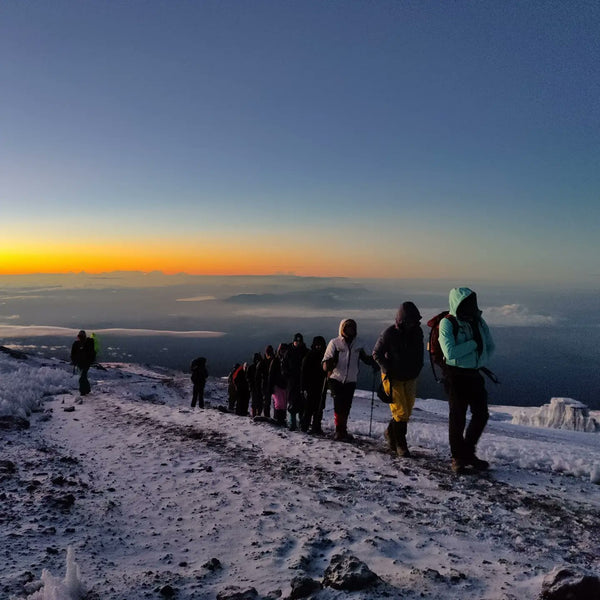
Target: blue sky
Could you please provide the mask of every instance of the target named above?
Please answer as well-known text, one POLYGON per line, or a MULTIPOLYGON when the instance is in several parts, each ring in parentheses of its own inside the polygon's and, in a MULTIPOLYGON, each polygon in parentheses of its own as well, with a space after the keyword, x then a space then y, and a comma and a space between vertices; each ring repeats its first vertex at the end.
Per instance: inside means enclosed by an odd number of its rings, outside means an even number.
POLYGON ((0 8, 0 136, 1 209, 0 272, 132 268, 201 273, 296 273, 304 275, 481 278, 522 283, 545 282, 589 287, 599 284, 600 160, 600 5, 596 2, 156 2, 4 2, 0 8))

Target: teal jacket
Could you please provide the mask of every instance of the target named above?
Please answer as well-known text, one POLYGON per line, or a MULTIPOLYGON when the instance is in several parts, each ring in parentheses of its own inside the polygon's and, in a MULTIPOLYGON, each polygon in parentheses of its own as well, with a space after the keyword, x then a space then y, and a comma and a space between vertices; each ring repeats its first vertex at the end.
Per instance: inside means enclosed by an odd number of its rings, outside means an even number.
POLYGON ((447 365, 467 369, 476 369, 487 366, 489 359, 494 352, 495 346, 488 327, 481 315, 481 311, 477 311, 476 321, 478 325, 482 340, 482 350, 480 354, 477 349, 477 343, 474 338, 473 328, 477 324, 458 319, 457 315, 460 304, 474 292, 465 287, 451 289, 449 296, 449 313, 456 318, 459 327, 455 338, 453 325, 450 319, 442 319, 439 326, 439 342, 447 365))

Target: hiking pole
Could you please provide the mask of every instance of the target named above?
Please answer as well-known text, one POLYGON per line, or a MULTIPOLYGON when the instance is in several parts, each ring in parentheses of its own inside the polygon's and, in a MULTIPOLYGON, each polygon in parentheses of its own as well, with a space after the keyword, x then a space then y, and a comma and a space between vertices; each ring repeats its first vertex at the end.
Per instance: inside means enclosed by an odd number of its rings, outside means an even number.
POLYGON ((375 383, 375 371, 373 371, 372 386, 372 390, 371 407, 370 416, 369 433, 369 437, 371 437, 372 426, 373 412, 374 405, 375 383))

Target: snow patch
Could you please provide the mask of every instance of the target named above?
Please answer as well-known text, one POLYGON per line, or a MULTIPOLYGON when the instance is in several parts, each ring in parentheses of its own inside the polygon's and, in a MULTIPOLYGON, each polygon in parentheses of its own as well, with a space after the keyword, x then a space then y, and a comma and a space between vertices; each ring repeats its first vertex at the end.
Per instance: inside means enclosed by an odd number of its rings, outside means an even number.
POLYGON ((521 425, 587 432, 596 432, 600 430, 600 426, 594 417, 590 417, 588 407, 584 404, 576 400, 569 398, 560 398, 556 397, 551 399, 550 404, 546 404, 541 407, 532 415, 522 411, 513 415, 512 424, 521 425))
POLYGON ((48 570, 44 569, 41 576, 41 581, 43 587, 31 595, 26 598, 29 600, 79 600, 83 595, 85 590, 81 580, 80 569, 75 561, 73 549, 69 546, 67 550, 66 569, 66 573, 64 579, 53 576, 48 570))

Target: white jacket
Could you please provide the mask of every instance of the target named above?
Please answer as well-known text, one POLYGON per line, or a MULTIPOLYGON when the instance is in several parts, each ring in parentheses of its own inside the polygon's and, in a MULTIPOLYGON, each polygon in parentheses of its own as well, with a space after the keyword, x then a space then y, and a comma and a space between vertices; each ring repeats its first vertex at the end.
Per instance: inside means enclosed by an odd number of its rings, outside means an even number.
MULTIPOLYGON (((340 334, 339 336, 330 340, 325 351, 323 358, 324 362, 337 356, 337 363, 329 377, 343 383, 356 383, 359 371, 359 360, 362 352, 367 357, 371 357, 371 351, 358 336, 349 344, 346 341, 340 334)), ((343 320, 340 324, 340 332, 342 327, 346 320, 343 320)))

